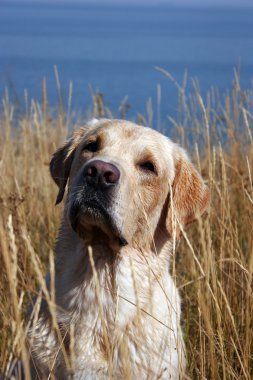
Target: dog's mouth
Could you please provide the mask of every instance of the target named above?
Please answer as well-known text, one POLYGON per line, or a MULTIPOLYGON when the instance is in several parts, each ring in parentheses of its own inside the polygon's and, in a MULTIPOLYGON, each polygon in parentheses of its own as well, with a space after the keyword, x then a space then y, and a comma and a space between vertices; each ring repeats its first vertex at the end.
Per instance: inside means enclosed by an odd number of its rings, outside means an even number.
POLYGON ((95 227, 100 228, 110 238, 116 239, 120 247, 126 246, 128 243, 124 237, 113 217, 112 212, 105 207, 102 203, 95 199, 90 200, 86 200, 81 203, 73 202, 70 208, 69 213, 69 218, 71 226, 75 232, 82 236, 83 234, 83 229, 89 229, 95 227))

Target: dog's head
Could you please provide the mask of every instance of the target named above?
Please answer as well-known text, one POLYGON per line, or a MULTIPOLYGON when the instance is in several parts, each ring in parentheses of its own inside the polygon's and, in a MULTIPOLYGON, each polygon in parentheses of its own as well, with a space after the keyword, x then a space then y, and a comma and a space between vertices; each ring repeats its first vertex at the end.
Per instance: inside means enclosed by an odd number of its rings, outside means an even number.
POLYGON ((99 230, 112 241, 117 241, 119 245, 132 245, 141 248, 152 244, 158 229, 164 231, 168 238, 172 237, 174 227, 175 236, 179 237, 181 227, 189 223, 204 212, 208 204, 209 192, 202 179, 190 162, 185 152, 166 137, 155 131, 126 121, 112 120, 101 120, 89 124, 74 134, 53 156, 50 166, 51 174, 59 188, 56 204, 62 201, 68 180, 68 193, 65 210, 68 219, 73 229, 82 237, 91 234, 99 234, 99 230))

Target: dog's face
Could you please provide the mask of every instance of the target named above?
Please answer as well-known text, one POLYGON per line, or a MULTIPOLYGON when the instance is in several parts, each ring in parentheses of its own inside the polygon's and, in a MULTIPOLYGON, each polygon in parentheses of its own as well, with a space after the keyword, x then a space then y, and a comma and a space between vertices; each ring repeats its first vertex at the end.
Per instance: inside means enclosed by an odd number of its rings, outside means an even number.
MULTIPOLYGON (((99 230, 112 241, 120 246, 129 244, 141 248, 151 244, 158 228, 166 232, 168 237, 172 236, 173 222, 173 214, 178 225, 184 225, 195 219, 197 214, 202 214, 208 205, 208 191, 201 178, 189 161, 184 151, 166 137, 155 131, 126 121, 112 120, 103 120, 91 124, 75 133, 69 141, 54 154, 50 166, 52 176, 59 187, 57 203, 62 200, 67 182, 69 180, 69 189, 65 209, 67 217, 73 229, 82 237, 99 234, 99 230)), ((177 236, 180 227, 176 226, 177 236)))

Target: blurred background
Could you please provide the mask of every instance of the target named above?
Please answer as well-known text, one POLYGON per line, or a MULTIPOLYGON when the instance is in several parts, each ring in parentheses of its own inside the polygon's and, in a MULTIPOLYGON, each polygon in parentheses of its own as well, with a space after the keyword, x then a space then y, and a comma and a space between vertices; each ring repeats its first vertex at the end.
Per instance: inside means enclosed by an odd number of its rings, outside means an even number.
POLYGON ((93 116, 123 117, 159 129, 185 148, 210 188, 211 194, 210 211, 187 230, 187 239, 182 239, 176 254, 171 256, 171 272, 182 297, 182 325, 186 346, 189 378, 197 379, 253 380, 253 374, 253 138, 253 0, 134 0, 64 0, 32 0, 28 3, 23 0, 0 0, 0 269, 0 377, 8 373, 14 358, 22 358, 23 364, 28 362, 24 316, 33 297, 38 294, 38 286, 45 288, 43 276, 52 266, 52 253, 60 221, 62 207, 54 207, 57 190, 49 174, 50 157, 65 139, 87 119, 93 116))
POLYGON ((123 101, 127 118, 135 118, 138 113, 145 114, 147 101, 157 104, 161 95, 160 113, 163 119, 176 114, 178 85, 156 68, 162 68, 169 72, 181 87, 184 80, 188 94, 193 90, 192 78, 198 78, 198 86, 203 96, 211 87, 219 89, 221 94, 230 90, 233 84, 234 70, 239 73, 241 86, 246 89, 252 87, 253 51, 253 0, 190 0, 164 1, 146 0, 124 1, 100 0, 90 1, 52 0, 48 2, 41 0, 22 1, 0 0, 0 98, 7 88, 12 102, 22 110, 24 103, 24 92, 26 88, 29 99, 42 100, 43 84, 47 91, 48 103, 54 108, 59 102, 68 103, 70 80, 72 84, 72 108, 83 115, 91 106, 92 94, 99 92, 115 117, 120 116, 119 108, 123 101), (61 90, 60 100, 56 84, 59 79, 61 90))

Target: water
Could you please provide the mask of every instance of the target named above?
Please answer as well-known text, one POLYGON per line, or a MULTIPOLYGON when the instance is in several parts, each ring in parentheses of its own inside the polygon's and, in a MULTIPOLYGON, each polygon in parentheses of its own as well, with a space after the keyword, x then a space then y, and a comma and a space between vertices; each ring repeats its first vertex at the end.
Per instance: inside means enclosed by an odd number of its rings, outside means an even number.
MULTIPOLYGON (((74 5, 25 5, 19 4, 13 5, 0 2, 0 97, 4 92, 4 88, 8 86, 10 95, 15 102, 22 105, 24 89, 28 89, 29 97, 40 101, 42 97, 42 80, 46 76, 49 102, 53 107, 58 101, 53 65, 57 65, 61 81, 63 95, 66 103, 70 79, 73 83, 73 110, 85 110, 91 105, 90 91, 98 89, 105 94, 106 105, 116 114, 121 100, 127 95, 130 106, 128 117, 134 117, 138 112, 145 113, 147 99, 151 96, 156 105, 157 84, 160 83, 162 91, 162 117, 175 114, 177 103, 177 91, 172 82, 153 68, 160 66, 167 70, 181 83, 186 69, 188 73, 188 78, 198 77, 203 95, 212 86, 217 86, 222 92, 231 87, 234 67, 240 63, 241 71, 241 86, 247 88, 252 86, 253 70, 253 9, 217 9, 149 7, 102 7, 74 5)), ((189 92, 191 88, 189 78, 188 82, 189 92)))

